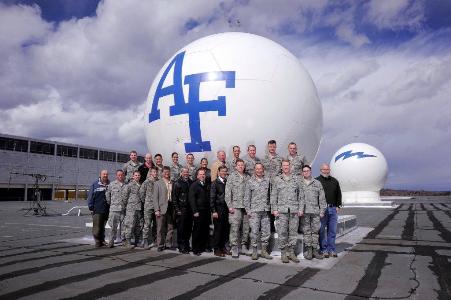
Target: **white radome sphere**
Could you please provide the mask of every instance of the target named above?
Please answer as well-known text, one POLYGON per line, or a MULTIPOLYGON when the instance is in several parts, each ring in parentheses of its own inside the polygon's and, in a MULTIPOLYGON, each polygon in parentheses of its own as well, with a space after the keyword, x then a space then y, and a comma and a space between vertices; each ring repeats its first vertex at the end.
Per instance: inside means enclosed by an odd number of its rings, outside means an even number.
POLYGON ((257 148, 257 156, 263 158, 268 140, 275 139, 278 144, 278 152, 285 152, 289 142, 296 142, 299 149, 310 162, 314 160, 320 143, 322 132, 322 106, 312 79, 298 59, 282 46, 264 37, 245 33, 231 32, 208 36, 195 41, 178 51, 163 67, 154 80, 147 99, 145 133, 149 150, 152 154, 161 153, 165 159, 164 163, 170 165, 170 154, 174 151, 179 153, 182 160, 185 153, 191 152, 195 155, 197 164, 201 157, 206 157, 211 161, 216 160, 216 150, 225 150, 230 159, 232 146, 239 145, 245 155, 248 144, 255 144, 257 148))
POLYGON ((342 147, 334 154, 330 163, 331 175, 339 181, 341 189, 343 193, 343 204, 356 202, 365 203, 376 202, 380 201, 379 191, 384 187, 387 178, 388 170, 387 162, 384 156, 379 150, 372 146, 364 143, 353 143, 342 147))

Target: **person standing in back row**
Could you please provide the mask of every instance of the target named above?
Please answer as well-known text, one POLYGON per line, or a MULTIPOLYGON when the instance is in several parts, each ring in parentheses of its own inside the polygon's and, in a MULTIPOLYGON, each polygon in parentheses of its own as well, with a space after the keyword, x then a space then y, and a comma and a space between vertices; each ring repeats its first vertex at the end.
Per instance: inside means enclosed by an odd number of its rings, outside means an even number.
POLYGON ((122 169, 124 173, 125 177, 125 183, 131 182, 134 172, 138 170, 141 165, 141 164, 138 160, 138 156, 136 151, 132 150, 131 152, 130 150, 130 160, 123 165, 122 169))
POLYGON ((337 257, 335 241, 338 217, 338 214, 342 205, 342 197, 340 185, 337 179, 331 176, 330 175, 330 166, 324 162, 320 167, 320 175, 316 179, 322 184, 326 198, 327 206, 322 219, 321 217, 321 226, 319 235, 320 249, 325 258, 332 257, 337 257))

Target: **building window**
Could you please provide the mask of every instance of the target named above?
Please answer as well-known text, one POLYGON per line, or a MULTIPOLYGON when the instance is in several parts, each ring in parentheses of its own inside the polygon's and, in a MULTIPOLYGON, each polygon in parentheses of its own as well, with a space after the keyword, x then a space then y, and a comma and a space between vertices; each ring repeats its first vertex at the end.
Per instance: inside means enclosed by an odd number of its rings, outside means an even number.
POLYGON ((98 159, 98 150, 94 149, 92 149, 80 148, 79 155, 80 158, 96 160, 98 159))
POLYGON ((59 156, 72 157, 76 158, 78 155, 78 148, 76 147, 60 145, 57 145, 57 155, 59 156))
POLYGON ((112 162, 116 161, 116 154, 115 152, 101 151, 99 153, 99 160, 106 161, 108 161, 112 162))
POLYGON ((129 158, 129 154, 127 154, 117 153, 117 162, 121 163, 125 163, 128 162, 129 158))
POLYGON ((33 153, 50 155, 54 155, 55 151, 55 146, 54 144, 31 141, 30 144, 30 152, 33 153))
POLYGON ((24 152, 28 152, 28 141, 26 140, 17 139, 4 137, 0 137, 0 150, 6 150, 24 152))

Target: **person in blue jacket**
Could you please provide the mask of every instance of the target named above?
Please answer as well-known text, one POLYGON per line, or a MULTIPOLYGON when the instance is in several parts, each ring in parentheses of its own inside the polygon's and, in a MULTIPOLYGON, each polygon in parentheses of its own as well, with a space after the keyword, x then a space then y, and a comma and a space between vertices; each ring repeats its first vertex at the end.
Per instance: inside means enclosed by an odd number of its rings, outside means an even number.
POLYGON ((88 209, 92 212, 93 222, 93 227, 92 231, 95 242, 95 247, 101 247, 106 245, 104 238, 105 238, 105 226, 108 219, 109 210, 109 206, 106 200, 106 192, 109 183, 108 174, 108 170, 101 170, 99 179, 91 185, 89 192, 88 199, 88 209))

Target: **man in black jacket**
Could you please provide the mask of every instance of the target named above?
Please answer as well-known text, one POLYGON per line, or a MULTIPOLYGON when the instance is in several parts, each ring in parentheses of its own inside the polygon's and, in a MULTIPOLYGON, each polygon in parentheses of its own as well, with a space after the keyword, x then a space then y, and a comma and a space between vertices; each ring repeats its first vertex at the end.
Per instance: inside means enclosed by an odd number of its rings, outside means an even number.
POLYGON ((324 213, 324 217, 321 218, 321 226, 319 236, 320 251, 323 253, 325 258, 331 257, 337 257, 335 243, 338 214, 342 204, 342 196, 339 183, 336 178, 330 176, 330 165, 323 163, 320 168, 320 175, 316 179, 321 182, 324 190, 327 204, 327 207, 324 213))
POLYGON ((193 215, 192 251, 196 255, 201 255, 201 253, 205 251, 208 243, 209 235, 210 214, 209 209, 209 196, 206 184, 205 183, 205 170, 199 170, 197 176, 197 180, 190 186, 189 193, 189 200, 193 215))
POLYGON ((211 186, 210 197, 210 208, 212 213, 214 228, 214 235, 213 240, 214 254, 215 256, 224 257, 227 252, 225 246, 228 240, 229 232, 228 212, 228 208, 225 199, 225 190, 226 178, 228 170, 226 166, 220 166, 218 173, 218 178, 213 182, 211 186))
POLYGON ((193 219, 192 212, 190 207, 188 195, 189 195, 189 188, 192 183, 189 177, 189 172, 188 168, 184 167, 181 170, 180 176, 175 182, 172 189, 172 202, 174 205, 177 217, 177 240, 179 252, 187 255, 190 251, 190 239, 192 231, 193 219))

